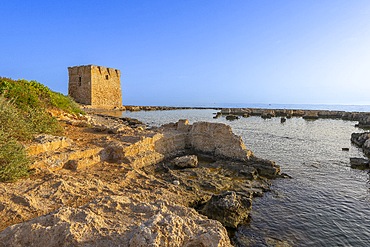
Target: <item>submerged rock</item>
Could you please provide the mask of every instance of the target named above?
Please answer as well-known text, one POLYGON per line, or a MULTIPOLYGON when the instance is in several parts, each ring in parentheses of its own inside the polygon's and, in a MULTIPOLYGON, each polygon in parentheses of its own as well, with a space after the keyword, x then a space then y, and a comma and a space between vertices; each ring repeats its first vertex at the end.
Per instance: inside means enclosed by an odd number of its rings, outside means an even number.
POLYGON ((226 117, 226 121, 227 120, 231 121, 236 120, 240 118, 236 115, 227 115, 226 117))

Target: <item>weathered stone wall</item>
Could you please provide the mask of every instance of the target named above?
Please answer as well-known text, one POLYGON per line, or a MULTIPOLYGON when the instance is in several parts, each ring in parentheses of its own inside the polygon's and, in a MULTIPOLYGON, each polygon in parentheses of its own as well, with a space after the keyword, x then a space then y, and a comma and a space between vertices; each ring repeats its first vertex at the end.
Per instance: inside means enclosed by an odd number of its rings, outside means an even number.
POLYGON ((91 105, 96 106, 118 106, 116 107, 122 106, 122 96, 120 82, 120 71, 116 69, 108 68, 100 66, 96 66, 92 65, 91 68, 92 93, 92 101, 91 105))
POLYGON ((68 68, 69 74, 69 88, 68 92, 70 96, 76 100, 76 102, 89 105, 96 107, 118 107, 122 106, 122 96, 120 82, 120 71, 116 69, 108 68, 102 66, 90 65, 84 66, 76 66, 68 68))
POLYGON ((92 96, 91 93, 91 71, 90 66, 73 66, 75 67, 70 67, 68 68, 69 76, 69 81, 68 94, 77 102, 83 104, 91 105, 92 96))

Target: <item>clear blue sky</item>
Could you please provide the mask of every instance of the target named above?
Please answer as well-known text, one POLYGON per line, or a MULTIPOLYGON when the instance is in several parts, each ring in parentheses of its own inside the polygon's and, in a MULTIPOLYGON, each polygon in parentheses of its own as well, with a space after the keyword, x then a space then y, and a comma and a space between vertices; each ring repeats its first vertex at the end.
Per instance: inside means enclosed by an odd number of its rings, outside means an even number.
POLYGON ((79 0, 47 1, 5 0, 0 2, 1 57, 0 64, 0 76, 37 80, 54 90, 66 94, 68 86, 68 66, 94 64, 120 69, 124 104, 147 105, 210 105, 222 103, 265 103, 370 104, 370 0, 133 0, 107 1, 79 0))

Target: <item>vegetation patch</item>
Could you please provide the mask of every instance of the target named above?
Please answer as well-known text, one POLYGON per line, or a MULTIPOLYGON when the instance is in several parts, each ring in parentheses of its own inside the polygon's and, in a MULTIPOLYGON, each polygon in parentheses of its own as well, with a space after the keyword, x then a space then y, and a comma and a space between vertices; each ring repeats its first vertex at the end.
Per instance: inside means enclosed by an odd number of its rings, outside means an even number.
POLYGON ((10 136, 0 128, 0 182, 14 181, 19 178, 28 175, 29 165, 30 161, 27 156, 24 147, 14 138, 10 136))
POLYGON ((27 157, 26 152, 21 142, 30 141, 35 134, 49 134, 58 135, 62 134, 63 130, 59 123, 48 111, 50 109, 57 109, 72 114, 84 114, 77 104, 69 97, 59 93, 51 91, 49 88, 35 81, 19 80, 15 80, 0 77, 0 181, 13 181, 20 177, 27 175, 30 160, 27 157))

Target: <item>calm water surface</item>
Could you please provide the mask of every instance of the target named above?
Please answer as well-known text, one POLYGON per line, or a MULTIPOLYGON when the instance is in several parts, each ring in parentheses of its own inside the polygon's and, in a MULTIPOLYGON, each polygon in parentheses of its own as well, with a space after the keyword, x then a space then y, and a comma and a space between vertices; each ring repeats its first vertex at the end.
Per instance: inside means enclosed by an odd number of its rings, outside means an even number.
POLYGON ((350 136, 352 132, 361 132, 362 130, 354 127, 355 122, 323 119, 312 121, 307 121, 300 118, 289 119, 284 124, 280 124, 280 118, 276 118, 265 120, 259 117, 242 118, 231 122, 223 118, 213 119, 214 110, 177 110, 175 111, 138 112, 124 112, 124 116, 136 118, 150 125, 156 126, 170 122, 175 122, 179 119, 186 118, 192 123, 198 121, 220 122, 229 124, 235 133, 242 137, 248 149, 252 150, 256 156, 276 161, 281 167, 283 172, 291 175, 294 179, 277 179, 272 181, 272 191, 267 193, 262 197, 254 200, 250 224, 239 228, 235 236, 240 239, 249 239, 245 246, 274 246, 268 239, 280 240, 293 246, 370 246, 370 195, 369 174, 365 171, 351 169, 349 165, 349 157, 363 157, 362 152, 350 143, 350 136), (343 147, 351 148, 349 152, 342 151, 343 147))

